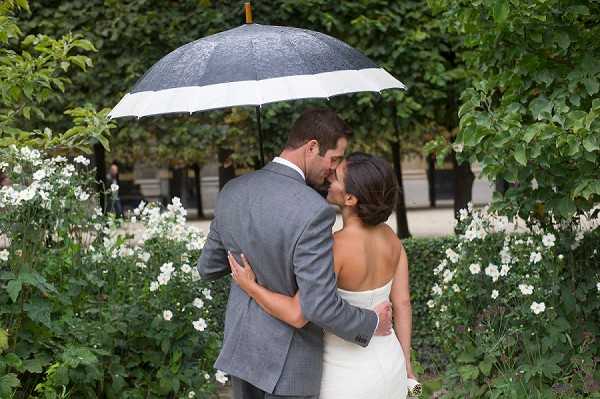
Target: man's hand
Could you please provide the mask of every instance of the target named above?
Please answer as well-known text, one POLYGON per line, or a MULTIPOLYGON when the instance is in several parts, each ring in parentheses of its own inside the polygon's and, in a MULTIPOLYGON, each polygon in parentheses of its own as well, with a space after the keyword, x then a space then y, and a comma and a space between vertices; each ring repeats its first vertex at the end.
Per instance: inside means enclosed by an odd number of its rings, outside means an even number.
POLYGON ((386 336, 392 334, 392 305, 388 300, 377 305, 374 310, 377 314, 379 319, 379 323, 375 331, 374 336, 386 336))

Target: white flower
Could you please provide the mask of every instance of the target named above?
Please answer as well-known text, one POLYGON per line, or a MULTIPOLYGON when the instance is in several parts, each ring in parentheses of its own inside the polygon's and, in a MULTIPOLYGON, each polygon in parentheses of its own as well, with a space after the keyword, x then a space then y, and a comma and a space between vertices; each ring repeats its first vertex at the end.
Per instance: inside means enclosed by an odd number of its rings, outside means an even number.
POLYGON ((158 290, 159 286, 159 283, 155 281, 154 281, 150 283, 150 288, 149 288, 151 292, 153 292, 157 290, 158 290))
POLYGON ((202 309, 204 305, 204 304, 203 300, 199 298, 195 298, 192 304, 193 304, 193 306, 199 309, 202 309))
POLYGON ((459 292, 461 291, 460 287, 456 284, 455 283, 452 287, 453 290, 458 293, 459 292))
POLYGON ((218 370, 215 375, 216 380, 222 384, 225 384, 228 380, 228 379, 226 375, 223 371, 218 370))
POLYGON ((552 233, 548 233, 542 237, 542 242, 545 247, 553 247, 555 244, 556 238, 552 233))
POLYGON ((564 259, 564 255, 563 254, 559 254, 558 257, 559 260, 563 260, 564 259))
POLYGON ((442 311, 440 312, 445 312, 447 309, 447 305, 442 305, 440 309, 442 311))
POLYGON ((74 157, 74 162, 79 163, 86 166, 90 164, 90 160, 87 158, 83 156, 79 156, 75 158, 74 157))
POLYGON ((542 303, 533 302, 530 308, 535 315, 539 314, 545 311, 545 305, 542 301, 542 303))
POLYGON ((90 194, 84 191, 79 187, 76 187, 75 191, 75 195, 78 200, 81 201, 85 201, 89 199, 90 195, 90 194))
POLYGON ((490 263, 485 269, 485 274, 490 277, 491 277, 494 282, 497 281, 500 275, 498 268, 496 265, 490 263))
POLYGON ((480 273, 481 267, 478 263, 474 263, 469 266, 469 269, 472 275, 480 273))
POLYGON ((204 377, 206 380, 210 379, 210 375, 206 373, 205 372, 204 377))
POLYGON ((435 268, 434 269, 434 275, 437 275, 443 271, 447 265, 448 261, 445 259, 440 262, 440 264, 435 268))
POLYGON ((522 294, 527 296, 532 294, 534 289, 535 288, 531 285, 523 284, 519 284, 518 288, 522 294))
POLYGON ((172 319, 173 315, 173 314, 170 310, 166 310, 164 311, 163 312, 163 319, 167 321, 170 321, 172 319))
POLYGON ((501 262, 504 264, 509 264, 513 261, 512 256, 509 248, 505 246, 501 251, 500 254, 501 258, 501 262))
POLYGON ((449 249, 446 250, 445 253, 449 260, 453 263, 457 263, 459 259, 459 255, 456 252, 449 248, 449 249))
POLYGON ((46 176, 46 172, 44 169, 40 169, 33 174, 33 180, 39 181, 43 180, 46 176))
POLYGON ((148 252, 143 252, 138 254, 138 260, 139 258, 142 262, 147 263, 151 256, 148 252))
POLYGON ((211 293, 210 289, 206 288, 205 287, 202 291, 202 293, 206 299, 211 300, 213 299, 211 295, 211 293))
POLYGON ((426 302, 428 303, 426 303, 429 308, 434 308, 435 306, 435 304, 434 300, 431 299, 426 302))
POLYGON ((141 262, 136 262, 136 266, 141 269, 146 269, 147 267, 147 265, 145 263, 141 262))
POLYGON ((170 281, 171 277, 171 275, 166 273, 161 273, 157 278, 158 283, 161 285, 165 285, 170 281))
POLYGON ((195 268, 193 268, 191 273, 192 277, 192 281, 195 282, 200 280, 201 278, 201 277, 197 269, 195 268))
POLYGON ((110 188, 113 193, 118 191, 119 190, 119 186, 117 184, 113 183, 112 183, 110 187, 110 188))
POLYGON ((163 273, 171 275, 175 269, 172 262, 166 262, 168 263, 164 263, 160 268, 160 271, 163 273))
POLYGON ((191 273, 192 269, 188 264, 184 264, 181 268, 181 271, 186 274, 187 274, 191 273))
POLYGON ((501 267, 501 269, 499 275, 502 276, 506 276, 511 269, 507 264, 503 264, 501 267))
POLYGON ((1 251, 0 252, 0 261, 7 262, 9 258, 9 251, 7 250, 3 250, 1 251))
POLYGON ((200 318, 192 323, 195 330, 203 332, 201 331, 204 331, 206 329, 207 325, 206 321, 202 318, 200 318))
POLYGON ((499 295, 499 291, 495 289, 492 292, 491 297, 492 299, 496 299, 499 295))
POLYGON ((20 165, 16 165, 13 170, 16 174, 18 174, 22 173, 22 167, 20 165))
POLYGON ((195 393, 194 391, 190 391, 188 394, 188 398, 191 399, 195 397, 195 393))
POLYGON ((596 287, 599 293, 600 291, 600 283, 599 281, 596 285, 596 287))
POLYGON ((542 257, 541 253, 537 252, 532 252, 530 255, 530 263, 536 264, 540 262, 542 258, 542 257))
POLYGON ((441 295, 442 293, 442 288, 437 284, 435 284, 432 288, 432 293, 435 295, 441 295))
POLYGON ((454 272, 447 269, 447 270, 444 271, 443 276, 443 282, 446 283, 450 282, 453 278, 454 274, 454 272))

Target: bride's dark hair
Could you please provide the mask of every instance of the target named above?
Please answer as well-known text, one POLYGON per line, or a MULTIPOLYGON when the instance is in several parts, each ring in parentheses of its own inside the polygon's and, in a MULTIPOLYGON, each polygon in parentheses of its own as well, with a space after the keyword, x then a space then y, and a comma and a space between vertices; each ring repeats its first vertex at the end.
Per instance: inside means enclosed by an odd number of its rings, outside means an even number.
POLYGON ((399 189, 395 175, 391 166, 388 162, 381 158, 376 156, 358 152, 350 155, 346 158, 347 165, 347 169, 345 181, 345 191, 350 194, 354 195, 358 200, 356 209, 359 217, 365 224, 373 226, 377 225, 386 221, 389 217, 396 206, 399 189))

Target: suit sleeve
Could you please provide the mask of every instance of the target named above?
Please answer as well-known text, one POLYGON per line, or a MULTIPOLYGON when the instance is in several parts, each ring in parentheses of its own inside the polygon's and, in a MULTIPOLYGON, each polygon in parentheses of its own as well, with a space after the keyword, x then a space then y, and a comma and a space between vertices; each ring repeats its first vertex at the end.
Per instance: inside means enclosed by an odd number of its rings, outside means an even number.
POLYGON ((377 315, 372 311, 351 306, 338 295, 333 264, 333 244, 332 227, 335 220, 335 211, 329 206, 320 211, 306 227, 300 236, 295 249, 293 257, 294 270, 299 289, 301 306, 304 318, 350 342, 363 346, 367 346, 372 337, 378 322, 377 315))
POLYGON ((203 279, 212 280, 216 280, 230 273, 230 268, 227 257, 227 252, 221 240, 218 229, 218 217, 216 212, 215 217, 211 223, 207 239, 197 264, 197 270, 203 279))

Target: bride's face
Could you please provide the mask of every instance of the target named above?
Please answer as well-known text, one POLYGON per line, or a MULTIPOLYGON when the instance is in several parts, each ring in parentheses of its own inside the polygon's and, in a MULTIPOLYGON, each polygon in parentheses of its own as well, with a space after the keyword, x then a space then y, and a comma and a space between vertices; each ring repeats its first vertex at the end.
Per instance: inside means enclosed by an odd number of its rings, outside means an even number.
POLYGON ((328 180, 330 184, 328 191, 327 200, 328 202, 342 207, 346 205, 347 196, 344 183, 347 169, 347 165, 346 161, 342 161, 335 170, 335 173, 333 173, 329 176, 328 180))

